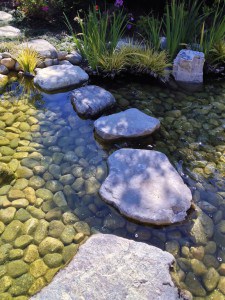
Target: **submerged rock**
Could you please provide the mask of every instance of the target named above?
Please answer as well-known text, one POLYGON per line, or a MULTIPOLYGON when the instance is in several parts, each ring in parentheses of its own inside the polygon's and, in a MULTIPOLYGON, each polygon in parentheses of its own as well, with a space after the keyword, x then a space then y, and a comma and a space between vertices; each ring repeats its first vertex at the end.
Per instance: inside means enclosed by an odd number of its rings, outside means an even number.
POLYGON ((10 183, 15 177, 15 176, 11 169, 4 163, 0 163, 0 186, 4 184, 10 183))
POLYGON ((85 244, 80 247, 78 253, 68 266, 57 274, 51 283, 35 296, 30 299, 54 299, 56 300, 65 298, 72 299, 91 299, 95 300, 112 299, 168 299, 173 300, 178 299, 182 299, 170 276, 169 269, 174 260, 172 255, 157 248, 143 243, 139 243, 112 235, 97 234, 91 237, 85 244))
POLYGON ((158 225, 167 224, 183 221, 186 216, 186 212, 191 206, 192 195, 190 190, 184 183, 182 179, 170 163, 165 154, 155 151, 132 149, 120 149, 112 154, 109 158, 108 161, 110 171, 108 176, 100 188, 100 195, 106 202, 118 208, 120 212, 126 216, 139 221, 158 225))
POLYGON ((34 79, 34 83, 41 88, 46 91, 52 91, 71 87, 72 86, 80 86, 88 80, 88 74, 81 69, 80 67, 71 65, 55 65, 42 69, 37 69, 37 74, 34 79))
POLYGON ((130 138, 141 137, 149 135, 153 132, 160 127, 160 121, 157 119, 149 116, 137 109, 131 108, 119 113, 114 114, 107 116, 102 117, 95 121, 94 126, 97 134, 102 138, 106 140, 113 140, 121 138, 130 138))
POLYGON ((89 85, 91 86, 88 86, 73 90, 71 96, 71 101, 73 105, 78 113, 79 114, 85 117, 93 117, 101 113, 106 109, 111 107, 111 106, 115 105, 116 101, 113 95, 107 91, 100 87, 93 85, 89 85))

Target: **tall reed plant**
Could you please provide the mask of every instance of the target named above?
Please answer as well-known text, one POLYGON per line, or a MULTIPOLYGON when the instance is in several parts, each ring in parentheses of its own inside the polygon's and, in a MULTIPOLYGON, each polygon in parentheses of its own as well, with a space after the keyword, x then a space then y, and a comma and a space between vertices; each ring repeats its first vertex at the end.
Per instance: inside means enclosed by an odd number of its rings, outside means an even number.
POLYGON ((99 58, 105 55, 112 55, 120 38, 123 36, 127 24, 126 17, 123 13, 123 11, 118 12, 114 12, 110 16, 108 12, 103 13, 102 14, 100 10, 96 11, 95 7, 90 10, 83 20, 79 14, 76 19, 79 24, 81 29, 81 33, 74 33, 73 29, 67 17, 65 16, 67 26, 72 34, 74 42, 77 47, 82 54, 87 60, 92 69, 98 69, 99 62, 99 58))
POLYGON ((197 32, 199 32, 201 25, 206 16, 205 14, 198 14, 201 6, 201 2, 199 3, 196 1, 188 1, 187 8, 184 1, 180 2, 177 0, 172 0, 171 4, 167 3, 166 8, 164 19, 164 32, 167 39, 167 50, 169 54, 171 59, 173 59, 183 44, 186 44, 195 42, 197 32))
POLYGON ((208 28, 205 29, 205 22, 203 22, 202 27, 200 41, 200 46, 205 54, 206 59, 209 58, 213 49, 217 51, 217 53, 221 44, 225 39, 225 13, 224 15, 225 8, 225 4, 219 5, 221 4, 220 0, 219 0, 215 11, 212 12, 210 16, 212 20, 208 25, 208 28), (217 50, 215 48, 216 46, 217 50))

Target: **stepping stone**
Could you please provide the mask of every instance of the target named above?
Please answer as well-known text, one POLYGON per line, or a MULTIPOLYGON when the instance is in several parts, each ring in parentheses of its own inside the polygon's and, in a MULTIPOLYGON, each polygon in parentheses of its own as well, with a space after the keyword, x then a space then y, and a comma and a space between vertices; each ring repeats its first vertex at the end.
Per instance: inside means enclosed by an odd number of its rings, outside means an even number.
POLYGON ((29 41, 26 43, 24 43, 20 46, 24 47, 28 47, 27 46, 32 48, 38 52, 43 58, 57 58, 58 56, 56 48, 51 44, 47 41, 43 39, 36 39, 34 40, 29 41))
POLYGON ((100 195, 106 202, 114 206, 124 215, 140 222, 159 225, 170 224, 184 220, 186 216, 186 212, 191 206, 192 195, 190 190, 184 183, 182 179, 175 169, 170 163, 165 154, 156 151, 133 149, 120 149, 112 154, 108 159, 109 170, 109 174, 103 183, 100 189, 100 195))
POLYGON ((42 89, 46 91, 54 91, 56 90, 69 88, 75 86, 80 86, 88 80, 88 74, 81 69, 80 67, 71 65, 56 65, 41 69, 35 69, 37 70, 37 74, 34 79, 34 83, 42 89))
POLYGON ((13 18, 12 15, 3 11, 0 11, 0 25, 7 24, 11 21, 12 21, 13 18))
POLYGON ((19 38, 22 34, 20 30, 19 29, 12 26, 2 26, 4 27, 0 27, 0 38, 11 38, 9 39, 15 38, 19 38))
POLYGON ((174 300, 183 299, 179 294, 178 290, 172 281, 169 269, 174 261, 174 257, 169 253, 150 245, 107 234, 97 234, 90 237, 85 244, 80 247, 77 253, 68 266, 58 272, 50 284, 42 289, 38 294, 31 297, 31 300, 54 299, 54 300, 69 299, 103 300, 128 299, 137 299, 174 300))
POLYGON ((107 91, 100 87, 94 85, 90 85, 77 89, 73 90, 71 96, 71 101, 75 109, 79 115, 86 117, 93 117, 100 114, 101 113, 105 110, 115 105, 116 101, 113 95, 107 91))
POLYGON ((149 116, 143 113, 139 109, 131 108, 119 113, 114 114, 107 116, 101 117, 93 123, 97 134, 105 140, 114 140, 124 138, 135 138, 147 136, 154 132, 154 131, 160 127, 160 121, 157 119, 149 116))

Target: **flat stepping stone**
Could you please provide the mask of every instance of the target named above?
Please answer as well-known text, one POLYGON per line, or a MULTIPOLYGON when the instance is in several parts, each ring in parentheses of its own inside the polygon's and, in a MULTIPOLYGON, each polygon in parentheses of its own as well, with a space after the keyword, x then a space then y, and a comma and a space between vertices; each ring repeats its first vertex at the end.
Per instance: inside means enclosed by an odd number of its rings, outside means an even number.
POLYGON ((10 38, 10 39, 14 38, 18 38, 22 35, 21 31, 17 28, 7 25, 9 26, 6 26, 0 27, 0 38, 10 38))
POLYGON ((160 127, 160 121, 157 119, 147 115, 143 113, 140 110, 133 108, 121 112, 107 116, 100 117, 99 119, 95 121, 94 125, 96 132, 102 139, 107 140, 114 140, 124 138, 134 138, 147 136, 154 132, 154 131, 160 127))
POLYGON ((34 83, 42 89, 46 91, 54 91, 56 90, 69 88, 75 86, 80 86, 87 81, 89 77, 87 73, 83 71, 80 67, 71 65, 54 65, 49 67, 41 69, 37 69, 37 74, 34 79, 34 83))
POLYGON ((174 261, 174 257, 169 253, 150 245, 133 241, 112 235, 102 234, 97 234, 90 237, 87 242, 80 247, 78 252, 66 268, 59 271, 48 286, 44 287, 39 293, 30 299, 35 300, 52 299, 57 300, 66 299, 70 300, 75 299, 97 300, 134 299, 144 300, 148 299, 161 300, 173 300, 184 299, 179 296, 178 290, 173 283, 169 270, 174 261))
POLYGON ((95 117, 95 116, 100 114, 100 113, 116 104, 116 101, 114 97, 111 93, 100 87, 94 85, 90 85, 84 87, 73 90, 71 96, 71 101, 75 109, 79 115, 86 117, 95 117))
POLYGON ((28 43, 24 43, 20 46, 24 47, 28 47, 27 46, 34 49, 35 50, 44 58, 51 58, 53 59, 58 57, 57 51, 55 47, 50 43, 47 41, 43 39, 35 39, 33 40, 26 42, 28 43))
POLYGON ((12 21, 13 19, 12 15, 6 12, 2 11, 0 11, 0 25, 5 24, 6 24, 12 21))
POLYGON ((184 183, 182 179, 175 169, 170 163, 165 154, 156 151, 133 149, 120 149, 112 154, 108 159, 109 170, 109 174, 103 183, 100 189, 100 195, 106 202, 114 206, 124 215, 130 218, 141 222, 159 225, 170 224, 184 220, 186 216, 186 212, 191 206, 192 195, 190 190, 184 183))

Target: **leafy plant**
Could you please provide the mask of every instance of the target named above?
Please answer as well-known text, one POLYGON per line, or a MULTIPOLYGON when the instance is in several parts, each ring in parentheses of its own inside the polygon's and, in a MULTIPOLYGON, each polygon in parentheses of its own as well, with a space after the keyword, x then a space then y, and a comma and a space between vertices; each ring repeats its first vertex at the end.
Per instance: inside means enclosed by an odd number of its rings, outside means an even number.
POLYGON ((34 70, 36 66, 40 61, 40 57, 37 51, 30 47, 26 46, 19 50, 18 54, 16 55, 16 59, 23 71, 32 74, 34 74, 34 70))
POLYGON ((203 14, 200 16, 199 11, 201 4, 196 1, 193 2, 189 0, 188 5, 188 12, 186 9, 185 2, 180 2, 180 3, 176 0, 172 0, 170 6, 167 2, 164 23, 164 29, 167 40, 167 50, 172 60, 174 58, 182 44, 186 44, 194 42, 196 37, 196 33, 200 31, 200 27, 203 21, 207 16, 203 14))
POLYGON ((214 45, 214 47, 210 50, 208 58, 210 63, 213 64, 218 64, 222 63, 225 64, 225 40, 223 40, 214 45))
POLYGON ((81 33, 75 34, 71 25, 67 17, 65 15, 66 23, 73 37, 74 42, 77 47, 82 54, 87 60, 92 69, 98 69, 99 62, 99 58, 105 56, 112 55, 116 48, 116 46, 119 40, 123 35, 127 24, 126 24, 125 20, 126 16, 124 16, 122 11, 118 12, 114 12, 110 16, 108 12, 102 14, 100 10, 96 11, 94 7, 93 9, 89 9, 88 15, 86 15, 84 20, 78 15, 76 19, 79 24, 81 29, 81 33))
POLYGON ((218 52, 220 45, 221 47, 220 43, 225 40, 225 16, 223 12, 224 12, 225 7, 224 3, 221 8, 220 5, 220 0, 219 0, 216 8, 213 12, 212 20, 211 24, 208 25, 208 29, 204 30, 205 28, 205 24, 204 22, 202 26, 203 28, 201 33, 200 44, 200 45, 204 52, 207 60, 210 56, 210 52, 216 47, 218 52))
POLYGON ((160 48, 160 37, 162 29, 163 22, 161 19, 161 21, 157 18, 154 17, 153 14, 151 14, 147 16, 141 16, 137 24, 137 27, 141 32, 144 37, 153 49, 154 48, 157 52, 160 48))

